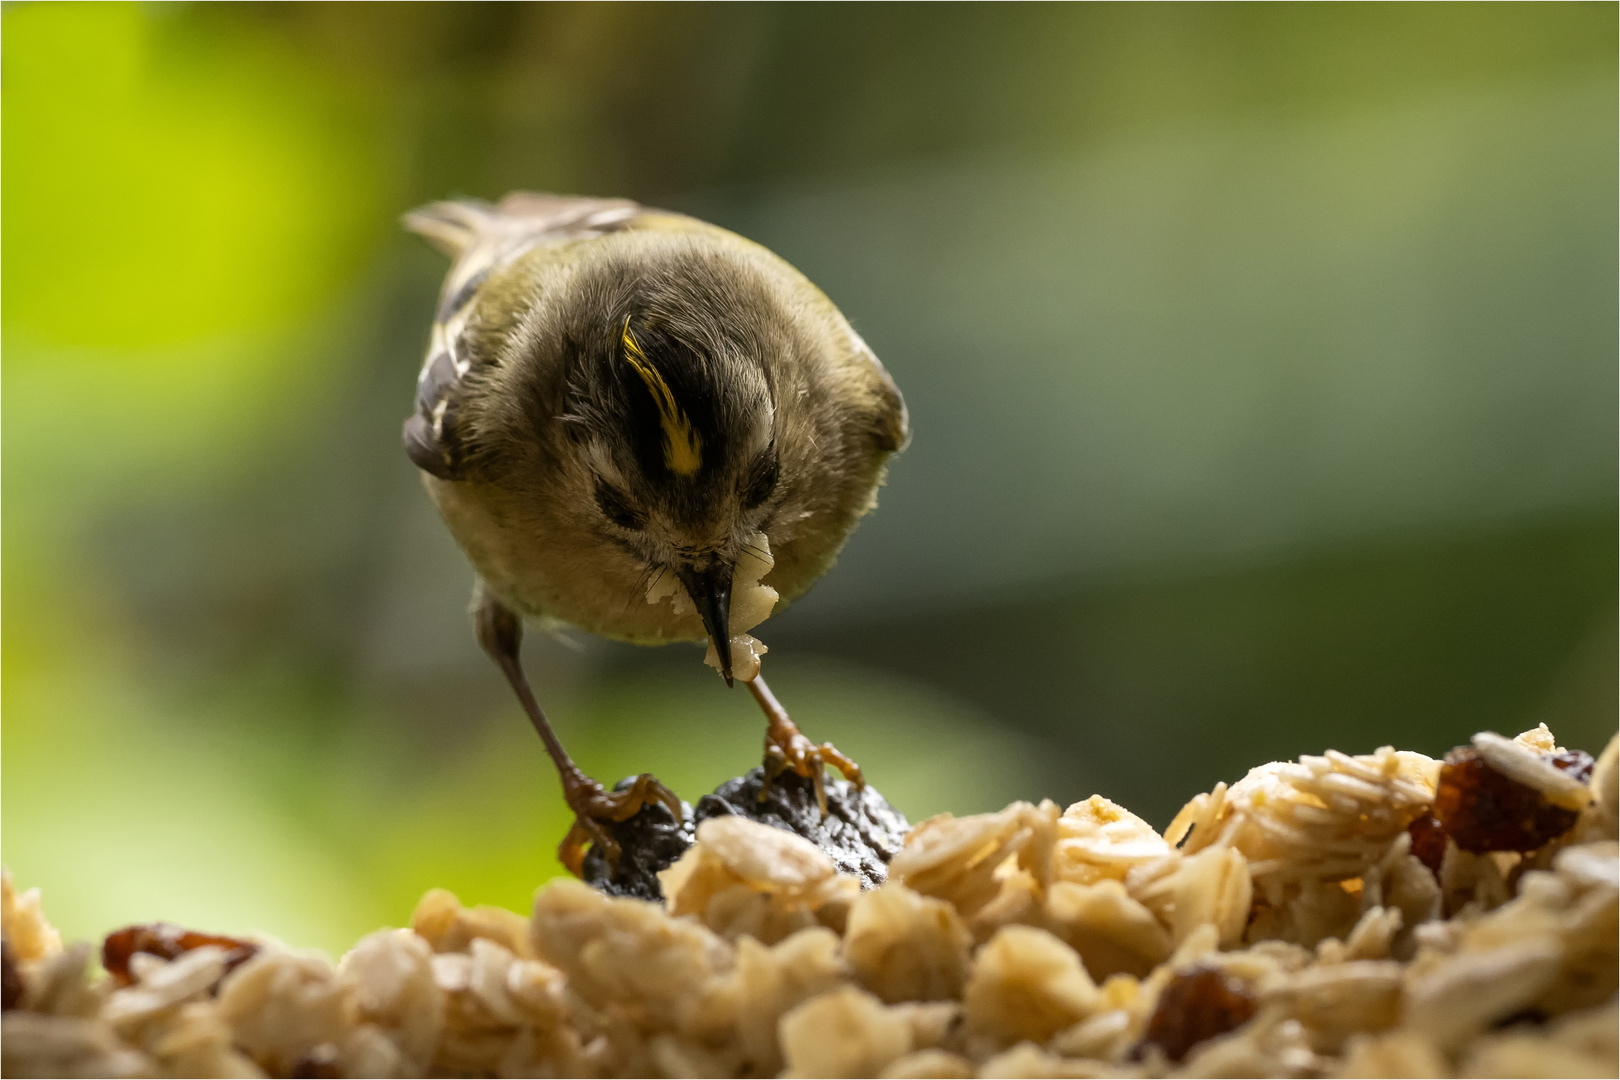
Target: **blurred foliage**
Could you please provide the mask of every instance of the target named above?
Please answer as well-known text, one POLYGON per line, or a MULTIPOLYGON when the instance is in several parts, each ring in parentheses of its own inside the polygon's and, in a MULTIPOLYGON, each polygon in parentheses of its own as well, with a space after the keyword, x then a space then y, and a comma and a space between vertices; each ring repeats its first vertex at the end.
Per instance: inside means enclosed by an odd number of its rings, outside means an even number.
POLYGON ((133 351, 287 327, 330 303, 332 291, 352 279, 375 237, 389 188, 371 118, 340 94, 330 75, 279 40, 242 26, 202 28, 177 15, 122 4, 105 7, 35 5, 7 11, 6 138, 16 160, 7 168, 7 198, 27 210, 8 226, 5 248, 7 328, 52 344, 133 351))
MULTIPOLYGON (((0 105, 4 379, 3 859, 72 935, 160 917, 225 931, 253 927, 334 950, 407 912, 428 886, 523 908, 567 822, 545 757, 465 626, 469 575, 396 444, 443 263, 396 231, 397 214, 426 199, 524 188, 622 195, 707 215, 781 250, 845 307, 906 389, 919 437, 828 584, 768 627, 774 686, 812 735, 837 741, 912 816, 1103 791, 1162 822, 1192 793, 1270 757, 1391 742, 1437 754, 1475 729, 1548 723, 1592 751, 1615 729, 1615 9, 1613 5, 7 4, 0 105)), ((693 799, 758 755, 759 720, 685 650, 638 650, 534 636, 528 659, 546 705, 580 762, 603 779, 652 768, 693 799)))

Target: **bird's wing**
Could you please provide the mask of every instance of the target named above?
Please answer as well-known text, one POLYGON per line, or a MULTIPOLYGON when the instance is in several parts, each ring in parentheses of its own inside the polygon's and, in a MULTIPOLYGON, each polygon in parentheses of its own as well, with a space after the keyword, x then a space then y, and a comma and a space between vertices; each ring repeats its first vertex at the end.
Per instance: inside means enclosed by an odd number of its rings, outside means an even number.
POLYGON ((415 210, 404 217, 406 228, 421 235, 454 260, 443 286, 427 354, 418 379, 416 409, 404 424, 403 438, 408 455, 417 466, 443 479, 458 479, 449 436, 454 412, 454 388, 469 369, 470 359, 458 355, 457 347, 472 297, 491 273, 541 244, 590 237, 623 229, 645 212, 639 204, 623 199, 602 199, 515 192, 493 205, 475 200, 440 201, 415 210))
POLYGON ((881 450, 896 454, 908 447, 911 436, 909 412, 899 388, 885 367, 857 332, 845 322, 854 352, 869 368, 874 441, 881 450))

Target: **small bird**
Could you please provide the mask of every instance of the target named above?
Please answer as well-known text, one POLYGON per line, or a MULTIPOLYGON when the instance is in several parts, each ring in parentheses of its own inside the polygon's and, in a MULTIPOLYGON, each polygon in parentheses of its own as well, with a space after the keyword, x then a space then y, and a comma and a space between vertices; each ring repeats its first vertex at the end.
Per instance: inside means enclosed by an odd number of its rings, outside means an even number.
POLYGON ((813 780, 825 808, 821 774, 829 763, 860 784, 860 768, 830 744, 814 744, 799 731, 758 673, 758 642, 742 633, 811 587, 829 568, 860 518, 873 507, 889 458, 909 441, 908 417, 900 391, 876 357, 828 298, 788 263, 756 243, 700 220, 630 202, 518 192, 493 205, 469 200, 434 203, 406 215, 405 224, 452 258, 402 440, 436 506, 478 575, 473 608, 477 639, 507 677, 553 760, 575 821, 558 854, 577 876, 589 843, 616 860, 619 848, 604 829, 656 800, 680 818, 680 800, 649 773, 623 790, 608 790, 574 765, 546 721, 523 672, 519 652, 524 617, 640 644, 709 640, 711 660, 728 683, 744 679, 767 717, 766 766, 771 777, 790 769, 813 780))

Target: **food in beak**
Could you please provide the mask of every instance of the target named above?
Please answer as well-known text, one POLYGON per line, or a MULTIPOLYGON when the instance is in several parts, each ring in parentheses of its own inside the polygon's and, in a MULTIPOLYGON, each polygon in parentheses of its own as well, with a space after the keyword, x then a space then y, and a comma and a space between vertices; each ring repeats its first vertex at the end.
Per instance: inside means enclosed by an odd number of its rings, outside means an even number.
POLYGON ((767 650, 765 645, 747 633, 770 616, 779 598, 778 591, 760 582, 774 566, 768 539, 763 532, 756 532, 745 541, 733 568, 729 585, 729 608, 719 620, 713 606, 704 617, 704 604, 700 597, 715 594, 721 574, 714 572, 712 581, 703 580, 710 575, 693 572, 661 574, 649 589, 646 598, 649 603, 658 603, 668 596, 676 616, 698 610, 710 639, 704 662, 726 677, 751 681, 759 672, 759 659, 767 650), (717 641, 726 641, 729 645, 727 663, 723 663, 717 641), (684 588, 676 588, 677 577, 684 588))
MULTIPOLYGON (((677 567, 676 574, 690 599, 695 606, 711 642, 723 642, 729 639, 729 616, 731 601, 732 566, 721 562, 677 567)), ((721 670, 730 686, 732 679, 728 656, 727 662, 721 670)))
POLYGON ((729 640, 730 662, 729 671, 721 664, 718 652, 712 640, 709 644, 704 659, 704 663, 721 671, 722 676, 728 676, 750 683, 759 673, 761 656, 770 650, 765 644, 747 633, 732 636, 729 640))

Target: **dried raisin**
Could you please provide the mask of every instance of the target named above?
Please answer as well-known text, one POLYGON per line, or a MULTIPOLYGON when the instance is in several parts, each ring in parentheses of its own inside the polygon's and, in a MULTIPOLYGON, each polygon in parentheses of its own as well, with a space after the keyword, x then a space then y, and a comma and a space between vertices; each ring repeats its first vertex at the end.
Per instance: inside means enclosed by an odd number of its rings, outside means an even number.
POLYGON ((1418 858, 1438 878, 1445 854, 1447 835, 1439 819, 1431 814, 1424 814, 1413 821, 1407 830, 1411 837, 1411 854, 1418 858))
POLYGON ((1215 966, 1199 966, 1178 974, 1165 986, 1142 1041, 1159 1046, 1172 1061, 1181 1061, 1193 1047, 1202 1042, 1240 1027, 1254 1015, 1257 1003, 1244 985, 1215 966))
POLYGON ((14 960, 8 941, 0 937, 0 1011, 9 1011, 18 1007, 25 988, 21 973, 14 960))
POLYGON ((218 946, 226 951, 226 971, 230 970, 251 958, 259 949, 254 943, 240 939, 191 931, 166 922, 125 927, 106 936, 102 950, 102 965, 120 985, 130 985, 134 980, 130 968, 130 960, 135 953, 141 952, 172 960, 191 950, 205 946, 218 946))
POLYGON ((323 1044, 316 1047, 301 1057, 294 1065, 289 1074, 292 1080, 328 1080, 328 1078, 341 1078, 344 1074, 335 1048, 330 1044, 323 1044))
MULTIPOLYGON (((1455 747, 1443 759, 1433 812, 1448 836, 1462 849, 1476 854, 1492 851, 1532 852, 1570 829, 1578 819, 1578 812, 1549 804, 1541 793, 1494 770, 1472 746, 1455 747)), ((1579 777, 1583 759, 1590 763, 1589 756, 1577 752, 1544 756, 1554 765, 1579 777)))
POLYGON ((1567 750, 1559 753, 1542 755, 1543 759, 1583 783, 1589 783, 1595 764, 1591 755, 1579 750, 1567 750))

